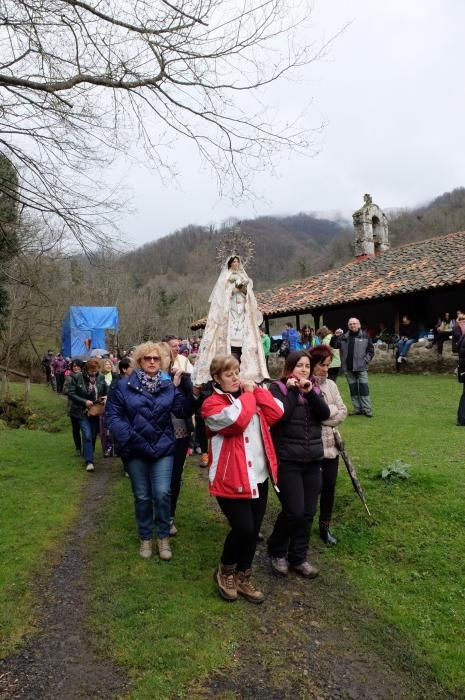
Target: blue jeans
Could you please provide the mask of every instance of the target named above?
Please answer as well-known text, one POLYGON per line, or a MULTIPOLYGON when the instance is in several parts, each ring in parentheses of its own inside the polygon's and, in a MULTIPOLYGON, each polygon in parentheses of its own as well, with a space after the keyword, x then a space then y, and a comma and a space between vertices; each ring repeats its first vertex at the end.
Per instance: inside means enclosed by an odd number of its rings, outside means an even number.
POLYGON ((356 413, 362 413, 368 415, 372 415, 371 401, 370 399, 368 381, 368 371, 352 371, 346 370, 346 376, 348 383, 353 406, 356 413))
POLYGON ((399 353, 399 356, 404 357, 408 354, 410 347, 417 341, 414 339, 410 339, 404 340, 400 339, 397 345, 399 353))
POLYGON ((94 416, 86 416, 79 419, 82 436, 82 453, 86 464, 93 463, 96 438, 99 432, 99 418, 94 416))
POLYGON ((155 511, 155 524, 158 538, 169 538, 171 507, 171 492, 170 488, 173 462, 173 456, 166 456, 158 459, 128 458, 125 465, 126 470, 130 477, 134 498, 136 519, 140 540, 151 540, 153 535, 154 509, 155 511))

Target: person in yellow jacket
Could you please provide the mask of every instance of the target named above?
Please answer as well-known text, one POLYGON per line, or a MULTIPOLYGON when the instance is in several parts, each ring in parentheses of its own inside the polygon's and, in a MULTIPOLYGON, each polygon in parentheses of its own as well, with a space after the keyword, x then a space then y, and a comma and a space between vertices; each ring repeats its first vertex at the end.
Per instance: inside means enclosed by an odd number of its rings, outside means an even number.
POLYGON ((320 338, 321 344, 330 346, 332 351, 332 359, 328 371, 328 378, 335 382, 336 382, 341 365, 340 353, 333 343, 333 338, 335 337, 329 328, 323 325, 318 331, 317 334, 320 338))

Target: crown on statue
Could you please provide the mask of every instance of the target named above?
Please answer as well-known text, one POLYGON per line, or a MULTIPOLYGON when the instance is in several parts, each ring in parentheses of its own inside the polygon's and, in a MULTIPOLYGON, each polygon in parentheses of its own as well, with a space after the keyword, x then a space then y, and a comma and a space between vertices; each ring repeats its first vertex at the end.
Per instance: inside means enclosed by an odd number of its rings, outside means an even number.
POLYGON ((240 222, 223 235, 219 244, 216 250, 216 259, 220 264, 224 263, 225 259, 229 257, 239 256, 244 267, 253 259, 255 251, 255 245, 251 238, 241 230, 240 222))

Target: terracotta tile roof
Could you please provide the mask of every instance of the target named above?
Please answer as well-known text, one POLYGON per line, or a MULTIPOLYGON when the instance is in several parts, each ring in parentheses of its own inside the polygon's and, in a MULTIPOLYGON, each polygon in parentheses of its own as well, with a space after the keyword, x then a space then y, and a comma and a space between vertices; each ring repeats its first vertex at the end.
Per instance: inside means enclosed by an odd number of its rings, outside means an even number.
MULTIPOLYGON (((465 283, 465 231, 463 231, 404 245, 380 254, 374 257, 355 259, 337 269, 330 270, 312 277, 289 283, 257 294, 258 305, 265 316, 310 312, 314 309, 320 309, 367 300, 385 298, 393 296, 465 283)), ((207 319, 202 319, 193 323, 192 328, 202 327, 207 319)))
POLYGON ((323 308, 366 300, 382 298, 465 283, 465 232, 464 231, 401 246, 370 258, 355 259, 339 268, 262 292, 257 294, 257 301, 260 308, 266 316, 287 312, 291 313, 323 308))

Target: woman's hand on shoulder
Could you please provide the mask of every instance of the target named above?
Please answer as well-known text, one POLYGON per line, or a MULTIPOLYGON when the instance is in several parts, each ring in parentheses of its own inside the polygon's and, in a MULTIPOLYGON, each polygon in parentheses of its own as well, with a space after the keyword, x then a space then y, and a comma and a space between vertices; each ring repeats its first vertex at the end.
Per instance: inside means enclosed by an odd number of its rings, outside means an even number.
POLYGON ((297 388, 299 384, 298 380, 294 377, 289 377, 286 382, 286 387, 289 388, 297 388))
POLYGON ((179 387, 183 374, 183 373, 182 369, 178 368, 173 372, 172 376, 172 380, 175 387, 179 387))

